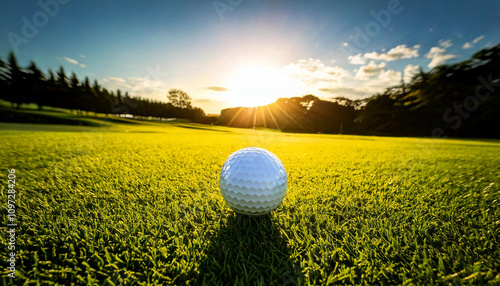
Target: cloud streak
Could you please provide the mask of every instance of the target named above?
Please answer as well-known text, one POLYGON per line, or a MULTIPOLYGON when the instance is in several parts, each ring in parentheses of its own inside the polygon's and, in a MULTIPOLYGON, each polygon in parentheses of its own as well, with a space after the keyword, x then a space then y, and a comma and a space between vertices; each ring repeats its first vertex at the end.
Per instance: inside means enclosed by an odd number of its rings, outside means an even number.
POLYGON ((372 95, 371 91, 365 88, 342 87, 341 87, 337 87, 333 88, 319 88, 318 90, 322 92, 330 93, 336 97, 345 97, 353 99, 356 98, 363 98, 372 95))
POLYGON ((405 44, 399 45, 389 50, 388 52, 384 53, 385 49, 382 49, 382 54, 375 51, 368 53, 363 54, 359 53, 353 56, 348 56, 348 59, 351 64, 362 65, 366 64, 367 60, 368 59, 380 61, 388 61, 386 62, 393 61, 403 59, 407 59, 419 57, 419 53, 420 45, 414 45, 413 47, 409 47, 405 44))
MULTIPOLYGON (((286 74, 295 78, 304 84, 301 90, 302 94, 320 92, 329 96, 341 96, 356 99, 364 98, 383 91, 388 86, 398 84, 401 80, 402 72, 393 70, 386 69, 388 63, 382 62, 377 64, 373 60, 355 70, 353 74, 342 68, 337 66, 329 66, 317 59, 310 58, 301 60, 283 67, 286 74)), ((359 55, 358 60, 367 60, 359 55)), ((414 70, 413 65, 410 69, 414 70)), ((401 57, 399 55, 394 57, 401 57)))
POLYGON ((282 69, 286 74, 294 78, 296 78, 308 84, 315 84, 323 82, 339 82, 348 75, 348 72, 344 69, 338 66, 328 66, 322 63, 321 60, 310 58, 308 59, 303 59, 291 64, 284 66, 282 69))
POLYGON ((439 41, 440 46, 444 48, 445 49, 446 49, 452 46, 453 44, 451 40, 445 40, 443 39, 439 41))
POLYGON ((209 86, 211 87, 207 87, 206 89, 218 92, 222 92, 229 91, 227 88, 218 86, 209 86))
POLYGON ((70 63, 75 64, 77 65, 78 63, 79 62, 75 60, 67 57, 63 57, 64 60, 70 63))
POLYGON ((120 89, 131 92, 133 96, 134 95, 138 95, 147 97, 152 98, 150 97, 160 98, 164 92, 166 94, 163 82, 141 77, 129 77, 125 78, 115 77, 107 77, 101 80, 107 87, 113 90, 116 89, 120 89))
POLYGON ((68 57, 55 57, 59 60, 65 60, 65 61, 70 63, 73 64, 77 65, 84 68, 85 66, 86 68, 86 65, 82 63, 80 63, 76 60, 68 57))
POLYGON ((473 48, 474 45, 478 42, 484 38, 484 35, 482 35, 474 39, 473 40, 472 42, 468 42, 464 43, 464 46, 463 44, 462 49, 468 49, 473 48))
POLYGON ((393 48, 386 53, 381 53, 373 52, 364 54, 364 58, 368 59, 388 61, 393 61, 401 59, 407 59, 417 57, 419 56, 418 52, 420 47, 418 44, 412 47, 408 47, 405 45, 400 45, 393 48))

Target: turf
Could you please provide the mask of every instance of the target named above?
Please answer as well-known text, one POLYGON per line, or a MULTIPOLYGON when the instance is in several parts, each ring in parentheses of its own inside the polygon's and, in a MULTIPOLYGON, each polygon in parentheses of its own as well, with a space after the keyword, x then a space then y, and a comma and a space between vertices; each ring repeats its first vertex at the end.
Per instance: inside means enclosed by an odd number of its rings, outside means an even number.
MULTIPOLYGON (((216 285, 375 284, 500 284, 500 189, 500 142, 493 140, 447 140, 354 136, 291 134, 261 130, 249 130, 176 123, 121 124, 109 122, 105 127, 0 124, 2 212, 6 213, 7 168, 15 168, 17 176, 18 229, 17 274, 16 283, 117 285, 198 284, 216 285), (276 154, 287 168, 289 184, 287 195, 278 209, 263 217, 248 217, 237 215, 225 205, 218 186, 219 172, 228 155, 242 147, 261 146, 276 154)), ((4 283, 12 282, 3 267, 1 274, 4 283)), ((8 253, 0 250, 0 259, 5 262, 8 253)), ((6 237, 2 236, 2 249, 6 249, 6 237)))

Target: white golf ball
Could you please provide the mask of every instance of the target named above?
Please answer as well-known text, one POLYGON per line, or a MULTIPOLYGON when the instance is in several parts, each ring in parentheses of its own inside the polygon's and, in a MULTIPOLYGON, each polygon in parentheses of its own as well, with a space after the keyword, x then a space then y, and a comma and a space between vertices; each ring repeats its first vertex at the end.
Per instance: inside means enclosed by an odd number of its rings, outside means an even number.
POLYGON ((235 212, 248 215, 260 215, 268 213, 278 207, 286 195, 287 185, 287 174, 283 164, 274 154, 264 149, 255 147, 249 147, 237 151, 230 155, 223 165, 220 176, 220 186, 221 192, 226 202, 235 212))

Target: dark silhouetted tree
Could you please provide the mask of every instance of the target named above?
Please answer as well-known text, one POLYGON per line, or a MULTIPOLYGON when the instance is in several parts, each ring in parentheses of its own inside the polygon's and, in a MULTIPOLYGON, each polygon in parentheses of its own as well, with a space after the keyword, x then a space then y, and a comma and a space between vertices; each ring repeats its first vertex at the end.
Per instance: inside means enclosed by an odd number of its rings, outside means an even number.
POLYGON ((26 81, 28 97, 30 102, 33 102, 37 104, 39 109, 42 109, 43 104, 44 105, 46 85, 45 77, 41 71, 33 61, 31 61, 29 66, 27 70, 26 81))
POLYGON ((24 78, 24 74, 19 66, 14 52, 10 52, 8 58, 8 75, 10 86, 9 84, 7 90, 8 94, 6 99, 10 101, 19 109, 21 104, 25 101, 24 78))
POLYGON ((68 79, 65 73, 64 67, 62 66, 60 66, 59 70, 57 72, 57 80, 58 84, 59 84, 63 87, 67 87, 69 86, 68 81, 68 79))
POLYGON ((79 81, 77 77, 76 73, 73 72, 71 77, 70 80, 70 87, 74 89, 79 87, 80 85, 79 81))
POLYGON ((181 90, 177 89, 170 89, 168 93, 167 97, 170 103, 175 107, 187 109, 191 109, 191 97, 185 92, 181 90))

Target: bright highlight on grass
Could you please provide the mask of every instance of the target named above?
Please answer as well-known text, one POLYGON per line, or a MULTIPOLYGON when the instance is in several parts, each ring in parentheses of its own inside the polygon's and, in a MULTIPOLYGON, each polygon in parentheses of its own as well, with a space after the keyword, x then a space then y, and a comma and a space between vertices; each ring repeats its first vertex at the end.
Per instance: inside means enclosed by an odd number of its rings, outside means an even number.
MULTIPOLYGON (((257 282, 268 285, 381 284, 482 284, 499 282, 499 189, 500 143, 495 140, 444 140, 280 133, 271 131, 238 129, 193 124, 142 122, 118 118, 113 124, 105 116, 87 120, 108 124, 102 127, 0 124, 0 160, 3 166, 16 166, 16 193, 21 198, 17 253, 16 274, 19 283, 132 284, 146 282, 157 285, 176 284, 226 284, 251 285, 257 282), (283 162, 288 174, 288 191, 283 203, 268 215, 257 217, 239 216, 227 206, 219 190, 219 174, 225 161, 232 152, 248 146, 259 146, 270 150, 283 162)), ((0 259, 6 261, 8 252, 1 250, 0 259)), ((6 182, 6 172, 0 172, 1 180, 6 182)))

